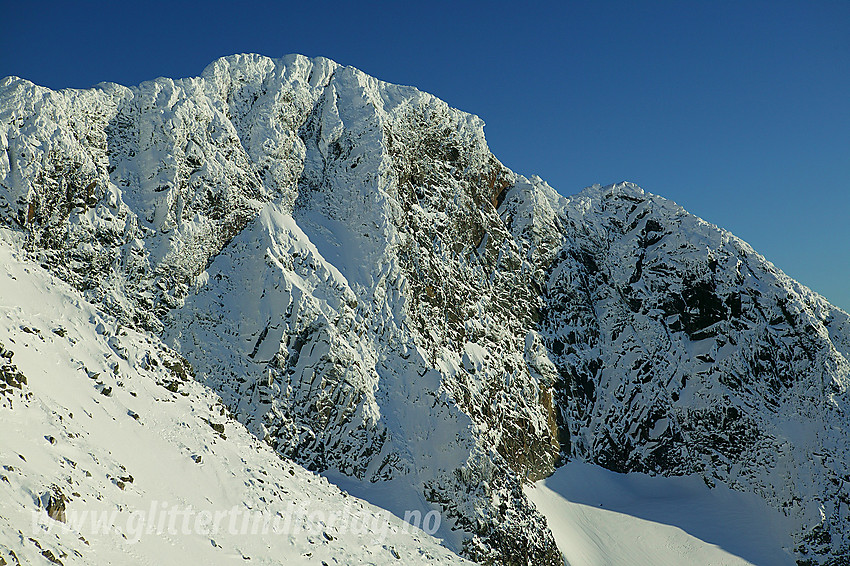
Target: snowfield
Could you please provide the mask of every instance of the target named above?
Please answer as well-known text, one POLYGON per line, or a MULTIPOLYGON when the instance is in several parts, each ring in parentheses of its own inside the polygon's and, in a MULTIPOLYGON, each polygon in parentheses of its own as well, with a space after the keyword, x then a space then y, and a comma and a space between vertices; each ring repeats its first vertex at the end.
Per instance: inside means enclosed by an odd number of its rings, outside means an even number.
POLYGON ((579 462, 570 462, 550 477, 525 487, 526 494, 546 517, 565 560, 571 566, 677 566, 682 564, 730 566, 759 565, 792 566, 795 558, 781 549, 789 546, 787 518, 767 506, 756 497, 720 487, 709 489, 700 477, 653 477, 640 474, 619 474, 579 462))

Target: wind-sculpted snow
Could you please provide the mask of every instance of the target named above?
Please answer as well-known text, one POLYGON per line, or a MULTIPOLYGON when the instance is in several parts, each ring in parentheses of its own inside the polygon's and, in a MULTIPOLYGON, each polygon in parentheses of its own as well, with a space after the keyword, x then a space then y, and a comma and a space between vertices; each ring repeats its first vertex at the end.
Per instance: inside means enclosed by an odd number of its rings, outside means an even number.
POLYGON ((539 178, 526 179, 505 168, 487 149, 481 120, 416 89, 386 83, 325 59, 239 55, 215 61, 197 79, 157 79, 132 88, 106 84, 84 91, 51 91, 12 77, 0 82, 0 216, 5 224, 26 231, 29 254, 129 327, 159 334, 193 364, 197 380, 216 391, 239 421, 280 455, 331 477, 349 477, 366 495, 385 483, 399 493, 390 510, 402 515, 405 501, 419 500, 445 517, 440 535, 447 546, 480 562, 560 564, 561 556, 543 518, 523 494, 522 483, 546 477, 567 458, 586 460, 616 471, 670 475, 701 474, 708 485, 722 484, 760 497, 792 518, 795 556, 820 564, 846 557, 850 543, 847 390, 850 379, 850 316, 787 277, 739 239, 630 184, 589 188, 573 198, 562 197, 539 178))

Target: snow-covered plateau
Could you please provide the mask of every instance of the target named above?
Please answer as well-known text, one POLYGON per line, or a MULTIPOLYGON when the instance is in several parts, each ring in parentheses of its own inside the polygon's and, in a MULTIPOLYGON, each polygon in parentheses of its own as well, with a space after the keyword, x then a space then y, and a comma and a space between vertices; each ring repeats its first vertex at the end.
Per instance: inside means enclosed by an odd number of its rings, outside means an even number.
POLYGON ((525 178, 507 169, 488 151, 482 121, 412 87, 392 85, 323 58, 236 55, 213 62, 198 78, 153 80, 132 88, 106 82, 91 89, 53 91, 10 76, 0 86, 0 563, 227 563, 232 558, 262 563, 353 563, 612 564, 850 564, 850 315, 787 276, 735 236, 630 183, 590 187, 567 199, 537 177, 525 178), (253 533, 237 528, 258 518, 273 528, 253 533), (108 526, 90 522, 106 513, 108 526))

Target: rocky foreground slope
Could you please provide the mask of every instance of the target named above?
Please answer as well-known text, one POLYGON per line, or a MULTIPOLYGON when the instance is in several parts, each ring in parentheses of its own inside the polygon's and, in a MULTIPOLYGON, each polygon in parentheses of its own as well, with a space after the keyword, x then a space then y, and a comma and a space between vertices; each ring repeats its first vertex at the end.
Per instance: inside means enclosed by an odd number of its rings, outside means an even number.
POLYGON ((218 394, 242 425, 282 456, 317 472, 369 486, 392 486, 399 515, 415 500, 441 513, 443 543, 472 560, 505 564, 560 564, 561 556, 543 518, 522 493, 523 482, 545 477, 568 458, 584 460, 613 470, 675 475, 694 474, 758 496, 793 519, 791 551, 800 562, 839 563, 850 555, 850 416, 850 316, 779 271, 740 239, 631 184, 589 188, 572 198, 562 197, 539 178, 526 179, 505 168, 487 149, 481 121, 413 88, 388 84, 323 58, 236 56, 215 61, 198 78, 153 80, 134 88, 105 83, 89 90, 51 91, 15 77, 0 81, 0 217, 7 229, 24 234, 28 255, 127 327, 158 337, 192 364, 195 379, 218 394))
POLYGON ((0 467, 0 565, 165 565, 247 563, 268 565, 357 564, 457 564, 461 559, 420 529, 346 493, 290 461, 283 460, 233 418, 213 391, 189 378, 190 366, 155 338, 124 326, 83 299, 78 292, 26 259, 20 236, 0 227, 0 467))

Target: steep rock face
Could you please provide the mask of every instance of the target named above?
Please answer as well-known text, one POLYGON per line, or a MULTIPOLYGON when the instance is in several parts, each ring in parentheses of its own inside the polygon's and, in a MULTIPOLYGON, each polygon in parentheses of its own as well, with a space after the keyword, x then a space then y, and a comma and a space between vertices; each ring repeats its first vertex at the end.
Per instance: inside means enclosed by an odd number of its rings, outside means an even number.
POLYGON ((515 178, 487 150, 481 121, 413 88, 390 85, 323 59, 236 56, 215 62, 197 79, 157 79, 133 89, 106 84, 90 91, 50 91, 11 77, 3 81, 3 218, 29 232, 28 247, 43 263, 128 324, 157 331, 167 322, 169 338, 197 366, 199 378, 217 390, 248 426, 280 452, 318 470, 336 470, 369 481, 399 479, 445 514, 447 524, 467 535, 454 538, 456 548, 481 561, 558 563, 558 552, 543 520, 522 495, 519 470, 535 467, 537 476, 551 469, 558 446, 549 439, 551 415, 526 394, 540 389, 525 363, 527 315, 517 324, 504 278, 534 306, 520 262, 511 259, 513 274, 496 272, 506 234, 495 210, 499 195, 515 178), (485 334, 466 320, 480 311, 491 341, 505 340, 509 346, 491 351, 464 336, 485 334), (487 271, 496 278, 483 298, 476 288, 487 271), (488 303, 502 304, 501 314, 489 314, 488 303), (510 380, 499 375, 505 364, 513 368, 510 380))
POLYGON ((541 520, 523 498, 516 473, 532 465, 550 471, 557 449, 549 437, 547 414, 523 395, 540 388, 525 366, 523 344, 528 325, 508 308, 513 289, 527 298, 522 305, 534 304, 516 260, 513 274, 500 270, 499 279, 512 279, 512 286, 486 282, 482 298, 481 273, 494 272, 498 248, 481 245, 489 230, 503 241, 507 236, 493 204, 513 176, 487 151, 480 122, 415 89, 384 84, 355 70, 338 68, 299 132, 305 146, 304 165, 291 211, 277 202, 267 205, 255 223, 228 246, 210 266, 208 286, 176 313, 171 332, 177 345, 218 381, 250 425, 287 457, 297 457, 315 470, 333 469, 369 481, 403 478, 461 529, 475 535, 465 547, 477 559, 534 556, 536 560, 558 560, 541 520), (511 345, 491 351, 466 337, 470 315, 480 313, 477 339, 488 331, 511 345), (233 359, 233 337, 246 337, 241 357, 233 359), (498 375, 512 362, 518 387, 498 375), (234 317, 230 309, 239 304, 251 315, 234 317), (492 295, 502 302, 498 309, 491 307, 492 295), (210 343, 220 345, 211 356, 210 343))
MULTIPOLYGON (((848 480, 848 378, 850 374, 846 344, 847 314, 780 272, 741 240, 630 184, 587 189, 554 209, 534 205, 535 217, 548 218, 553 231, 566 236, 565 245, 552 249, 543 262, 549 268, 543 285, 545 301, 540 331, 560 375, 554 388, 561 421, 568 430, 562 448, 566 455, 589 460, 616 471, 668 474, 702 474, 710 485, 716 481, 758 495, 799 522, 796 550, 803 561, 847 556, 848 480)), ((518 189, 508 195, 505 207, 515 231, 529 232, 521 211, 540 196, 518 189)), ((546 230, 528 240, 542 243, 546 230)))
POLYGON ((554 564, 561 560, 543 520, 522 494, 521 481, 544 477, 565 457, 587 459, 614 470, 674 474, 696 473, 758 495, 798 520, 795 549, 802 560, 825 561, 848 554, 848 396, 849 316, 782 274, 740 240, 629 184, 593 188, 566 200, 538 178, 525 179, 504 168, 486 147, 481 121, 413 88, 391 85, 325 59, 239 55, 213 62, 198 78, 150 81, 132 89, 108 84, 90 90, 53 92, 12 77, 0 82, 0 214, 4 223, 26 230, 30 254, 127 324, 160 333, 194 364, 199 379, 217 391, 240 421, 283 456, 320 471, 343 474, 365 482, 390 482, 444 513, 447 544, 480 562, 554 564))
POLYGON ((84 566, 104 564, 175 566, 237 562, 307 566, 323 563, 388 565, 409 564, 468 564, 431 537, 386 512, 344 492, 326 480, 284 459, 235 421, 214 391, 192 379, 192 368, 154 336, 125 327, 84 299, 80 293, 24 257, 21 234, 0 226, 0 421, 2 428, 0 454, 0 565, 58 564, 84 566), (218 512, 223 521, 195 519, 218 512))

